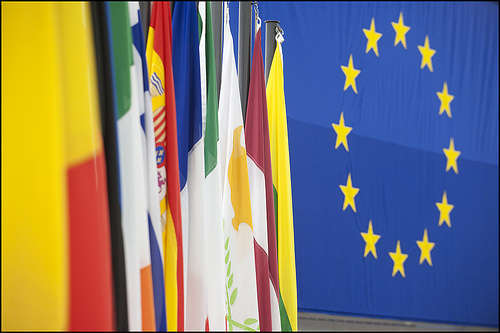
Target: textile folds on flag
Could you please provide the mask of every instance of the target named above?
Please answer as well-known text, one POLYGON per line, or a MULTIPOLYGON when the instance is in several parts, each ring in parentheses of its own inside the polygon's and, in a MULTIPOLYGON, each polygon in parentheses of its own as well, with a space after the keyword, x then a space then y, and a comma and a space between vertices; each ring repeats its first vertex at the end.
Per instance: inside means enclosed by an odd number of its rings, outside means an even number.
POLYGON ((116 131, 117 110, 113 72, 114 62, 112 55, 112 47, 110 43, 111 29, 105 2, 90 2, 92 15, 98 84, 101 120, 101 127, 103 138, 106 163, 106 175, 108 199, 108 204, 111 238, 111 254, 113 273, 114 320, 116 330, 123 331, 128 330, 128 318, 125 264, 120 201, 120 174, 118 158, 118 145, 116 131))
POLYGON ((279 285, 279 291, 281 329, 285 331, 297 331, 297 296, 294 241, 292 200, 287 123, 284 90, 284 80, 281 44, 283 40, 282 36, 278 33, 276 46, 270 70, 266 88, 267 94, 267 102, 272 172, 277 231, 277 246, 279 285))
POLYGON ((257 32, 254 44, 245 127, 245 136, 247 149, 251 199, 255 239, 254 245, 256 265, 260 328, 265 331, 276 330, 281 330, 279 307, 278 267, 277 262, 275 212, 272 177, 266 92, 261 44, 261 28, 256 26, 257 32))
POLYGON ((498 82, 498 5, 493 3, 364 2, 353 6, 340 3, 305 5, 275 6, 289 36, 311 36, 299 44, 290 42, 284 49, 285 89, 293 195, 295 240, 297 249, 296 255, 299 309, 348 312, 361 316, 379 316, 462 325, 498 326, 498 216, 498 82), (315 25, 289 24, 295 20, 298 6, 304 22, 315 20, 315 25), (321 50, 312 54, 308 51, 319 45, 321 50), (333 21, 340 29, 330 29, 333 21), (316 34, 327 29, 329 34, 316 34), (317 20, 318 15, 329 19, 317 20))
POLYGON ((223 199, 222 214, 224 229, 225 262, 226 266, 225 288, 227 321, 228 330, 240 329, 253 330, 259 330, 259 312, 257 298, 257 292, 254 249, 254 236, 248 174, 247 158, 239 89, 233 46, 233 41, 229 21, 229 9, 226 2, 224 8, 224 36, 220 99, 219 104, 220 146, 221 183, 223 191, 223 199))
POLYGON ((204 177, 204 145, 202 131, 202 122, 198 19, 196 3, 192 2, 177 2, 174 7, 172 15, 172 60, 174 79, 177 117, 180 188, 184 255, 185 307, 185 330, 204 330, 207 318, 206 281, 205 277, 206 253, 206 225, 203 218, 204 177))
POLYGON ((155 310, 155 321, 156 329, 160 331, 166 331, 165 289, 163 265, 163 225, 161 221, 160 213, 159 188, 157 178, 154 126, 151 102, 151 97, 149 91, 148 76, 146 59, 144 38, 138 2, 129 2, 130 19, 132 28, 133 50, 134 63, 133 70, 135 70, 136 84, 131 87, 137 91, 139 113, 141 128, 141 138, 145 174, 144 178, 147 194, 147 211, 148 215, 149 245, 151 257, 151 262, 153 285, 153 291, 155 310))
POLYGON ((213 32, 212 28, 211 7, 210 2, 199 2, 199 10, 201 21, 200 62, 202 108, 202 117, 204 144, 205 187, 204 208, 204 215, 206 226, 206 261, 206 275, 208 319, 205 324, 205 330, 221 331, 225 330, 225 275, 224 252, 224 239, 221 215, 222 201, 222 192, 220 186, 220 159, 218 155, 220 151, 218 117, 218 102, 213 32))
POLYGON ((137 90, 131 87, 137 84, 136 72, 133 68, 132 40, 129 17, 128 3, 116 2, 108 2, 111 25, 114 62, 116 66, 114 71, 118 105, 118 112, 117 129, 120 167, 122 222, 124 241, 127 286, 129 325, 129 330, 155 330, 155 324, 151 263, 148 228, 146 193, 144 181, 145 169, 144 154, 141 142, 141 131, 139 115, 137 90))
POLYGON ((68 164, 67 177, 69 220, 69 325, 68 330, 110 330, 114 329, 110 235, 105 158, 101 133, 94 50, 89 7, 87 3, 56 5, 57 12, 60 18, 61 62, 63 70, 63 90, 65 114, 65 132, 66 160, 68 164))
POLYGON ((1 3, 2 52, 1 123, 2 134, 1 153, 2 157, 1 262, 1 330, 68 330, 69 281, 68 276, 67 185, 63 90, 61 59, 58 18, 59 14, 55 4, 1 3), (32 87, 28 91, 21 87, 32 87))
POLYGON ((164 225, 163 239, 165 286, 165 294, 168 331, 184 330, 184 271, 183 264, 184 260, 180 198, 179 170, 177 136, 177 127, 175 97, 175 91, 173 79, 172 62, 171 12, 169 2, 153 2, 146 54, 151 92, 155 132, 156 152, 160 207, 164 225))

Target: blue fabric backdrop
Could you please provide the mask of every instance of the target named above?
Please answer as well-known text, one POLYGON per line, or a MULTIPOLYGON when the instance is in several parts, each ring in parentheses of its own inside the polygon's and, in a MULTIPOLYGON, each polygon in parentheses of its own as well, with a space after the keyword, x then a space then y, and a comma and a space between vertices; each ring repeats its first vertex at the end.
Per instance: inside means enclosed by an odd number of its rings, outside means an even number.
MULTIPOLYGON (((294 217, 298 302, 299 310, 352 315, 375 316, 476 325, 498 326, 498 5, 494 3, 341 3, 259 2, 261 19, 279 19, 286 35, 283 47, 294 217), (349 172, 354 186, 361 189, 355 199, 357 213, 349 207, 342 211, 344 197, 338 185, 345 185, 349 172), (331 124, 339 122, 341 112, 352 131, 347 137, 349 153, 342 145, 335 150, 336 136, 331 124), (356 79, 357 95, 350 87, 344 92, 345 76, 340 66, 346 66, 351 53, 355 68, 362 71, 356 79), (365 53, 367 41, 362 29, 369 29, 372 17, 377 31, 383 34, 378 43, 379 57, 371 51, 365 53), (367 232, 370 219, 375 233, 381 236, 376 244, 377 260, 370 254, 364 257, 365 243, 360 233, 367 232), (445 171, 446 159, 442 149, 448 148, 450 138, 454 138, 455 148, 461 152, 457 164, 459 172, 445 171), (422 240, 424 228, 435 245, 431 252, 432 267, 425 261, 419 265, 420 250, 416 242, 422 240), (439 213, 435 203, 441 202, 443 190, 454 207, 450 214, 451 228, 444 223, 438 227, 439 213), (395 35, 391 22, 397 22, 401 11, 409 29, 406 35, 407 50, 400 44, 394 47, 395 35), (393 262, 388 253, 395 251, 398 239, 402 250, 408 257, 404 264, 405 278, 399 273, 392 277, 393 262), (416 45, 423 45, 426 35, 435 54, 432 58, 433 72, 420 68, 422 57, 416 45), (452 118, 439 114, 440 101, 435 93, 441 92, 445 81, 454 100, 450 103, 452 118)), ((238 3, 230 3, 231 22, 237 56, 238 3)))

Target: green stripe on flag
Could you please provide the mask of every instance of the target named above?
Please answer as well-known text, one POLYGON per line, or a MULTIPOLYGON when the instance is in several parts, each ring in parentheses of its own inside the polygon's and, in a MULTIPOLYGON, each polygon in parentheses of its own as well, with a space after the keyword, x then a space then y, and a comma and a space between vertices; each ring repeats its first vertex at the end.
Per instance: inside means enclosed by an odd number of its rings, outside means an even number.
POLYGON ((130 69, 133 64, 132 41, 129 18, 128 2, 110 2, 109 5, 111 22, 112 40, 113 49, 114 73, 116 89, 118 119, 127 113, 131 106, 131 86, 130 69))
POLYGON ((284 303, 280 291, 279 304, 280 313, 281 323, 281 330, 284 331, 292 331, 292 329, 284 303))
POLYGON ((204 150, 205 164, 205 177, 214 169, 217 164, 217 142, 219 138, 218 135, 218 102, 216 76, 214 44, 213 37, 210 2, 206 2, 206 6, 205 37, 206 71, 207 93, 206 127, 204 140, 205 152, 204 150))
MULTIPOLYGON (((279 304, 281 323, 281 330, 284 331, 292 331, 292 330, 289 318, 287 313, 286 310, 281 293, 281 289, 279 292, 279 304)), ((278 193, 273 183, 274 210, 275 212, 276 238, 276 248, 278 252, 278 193)))
POLYGON ((199 7, 197 10, 198 18, 198 25, 199 39, 200 41, 201 37, 203 29, 203 22, 199 11, 199 7))

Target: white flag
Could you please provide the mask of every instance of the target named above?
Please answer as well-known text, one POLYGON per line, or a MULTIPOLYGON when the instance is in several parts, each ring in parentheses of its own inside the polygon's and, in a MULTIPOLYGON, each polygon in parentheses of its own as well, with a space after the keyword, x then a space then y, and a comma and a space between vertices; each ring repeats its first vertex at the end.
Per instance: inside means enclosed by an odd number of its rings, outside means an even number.
POLYGON ((229 20, 229 9, 225 3, 224 16, 224 39, 219 112, 221 160, 221 181, 223 192, 223 204, 222 212, 224 227, 224 237, 226 273, 225 282, 227 321, 228 330, 239 330, 258 329, 259 325, 258 320, 259 316, 258 309, 254 249, 254 241, 246 149, 238 81, 233 48, 233 40, 230 29, 229 20))

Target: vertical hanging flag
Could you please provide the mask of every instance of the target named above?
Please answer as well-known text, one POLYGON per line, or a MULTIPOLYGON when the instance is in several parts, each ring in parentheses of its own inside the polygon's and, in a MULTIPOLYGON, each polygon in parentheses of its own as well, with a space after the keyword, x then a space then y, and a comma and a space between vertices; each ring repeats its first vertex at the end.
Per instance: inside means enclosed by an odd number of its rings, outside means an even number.
POLYGON ((96 73, 90 17, 90 11, 88 3, 75 4, 58 4, 56 7, 60 22, 61 62, 63 73, 62 77, 65 114, 64 120, 65 126, 66 160, 68 164, 67 177, 69 220, 69 275, 70 279, 69 300, 69 330, 113 330, 113 310, 110 230, 107 197, 106 170, 100 126, 99 105, 96 83, 96 73))
POLYGON ((284 331, 297 330, 297 298, 294 241, 293 219, 289 155, 287 123, 284 93, 284 80, 281 45, 283 37, 278 33, 276 46, 267 83, 267 105, 269 120, 269 130, 272 172, 277 231, 277 248, 279 277, 281 329, 284 331))
POLYGON ((229 20, 229 8, 225 2, 224 15, 224 34, 221 88, 219 105, 221 166, 223 197, 222 213, 224 228, 225 263, 226 267, 225 288, 227 319, 228 330, 240 329, 259 330, 259 312, 257 298, 257 292, 254 249, 254 231, 252 221, 252 215, 246 150, 238 82, 233 47, 233 40, 230 29, 229 20))
POLYGON ((144 181, 146 185, 147 197, 148 227, 149 233, 154 302, 155 308, 155 321, 156 329, 160 331, 166 331, 165 292, 163 264, 163 226, 160 215, 160 204, 158 190, 155 144, 154 126, 150 92, 149 91, 148 76, 144 39, 142 28, 140 11, 138 2, 129 2, 130 20, 132 28, 133 50, 135 76, 137 80, 136 84, 131 88, 137 90, 139 115, 141 126, 141 136, 142 150, 144 154, 143 159, 145 163, 144 172, 145 170, 144 181))
POLYGON ((1 330, 68 330, 68 277, 66 185, 66 172, 64 134, 64 118, 61 81, 62 73, 58 32, 56 4, 1 3, 2 58, 1 113, 2 198, 1 221, 1 330))
POLYGON ((126 267, 128 303, 129 325, 129 330, 155 330, 151 262, 149 243, 146 196, 146 191, 144 183, 145 165, 140 136, 141 132, 138 108, 138 101, 137 90, 131 88, 137 84, 136 73, 132 67, 134 63, 132 51, 132 41, 128 7, 126 2, 108 2, 110 12, 114 62, 117 68, 114 72, 117 95, 118 114, 117 129, 119 148, 119 153, 121 184, 121 201, 126 267))
POLYGON ((185 328, 191 330, 204 330, 207 315, 205 267, 206 263, 206 226, 203 219, 204 149, 202 130, 202 121, 200 75, 198 16, 195 2, 180 2, 175 4, 172 16, 172 62, 174 78, 178 133, 179 166, 181 197, 182 226, 184 254, 185 306, 185 328))
POLYGON ((92 24, 94 33, 95 53, 98 81, 100 107, 101 115, 101 128, 103 137, 106 169, 106 177, 108 196, 108 204, 111 238, 111 245, 113 276, 114 316, 115 328, 119 331, 128 331, 128 317, 124 249, 120 202, 120 194, 118 152, 116 129, 117 108, 114 88, 112 46, 110 42, 110 29, 109 18, 106 14, 106 2, 90 2, 92 14, 92 24))
POLYGON ((275 330, 281 330, 279 307, 279 296, 278 273, 276 246, 276 232, 270 149, 269 136, 269 131, 263 61, 261 45, 261 27, 255 27, 258 31, 254 43, 245 128, 245 134, 247 149, 251 197, 255 239, 254 245, 255 253, 260 326, 262 330, 268 331, 275 330))
POLYGON ((218 154, 220 150, 218 118, 218 103, 214 43, 212 27, 211 8, 210 2, 199 2, 199 10, 201 21, 202 36, 200 42, 200 60, 202 107, 202 112, 204 135, 205 192, 204 205, 204 215, 206 223, 207 260, 206 269, 207 299, 208 317, 205 328, 207 330, 222 331, 226 330, 225 321, 225 284, 224 241, 223 228, 221 216, 222 200, 222 192, 220 186, 220 164, 218 154))
POLYGON ((151 92, 155 132, 157 171, 158 176, 159 196, 162 220, 165 225, 163 234, 164 256, 165 291, 167 322, 168 331, 184 331, 184 283, 182 225, 180 203, 180 196, 176 109, 172 67, 171 44, 171 15, 169 2, 153 2, 152 6, 151 25, 149 29, 146 54, 151 92))

